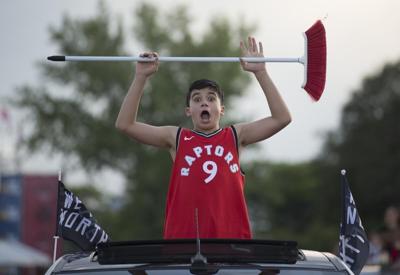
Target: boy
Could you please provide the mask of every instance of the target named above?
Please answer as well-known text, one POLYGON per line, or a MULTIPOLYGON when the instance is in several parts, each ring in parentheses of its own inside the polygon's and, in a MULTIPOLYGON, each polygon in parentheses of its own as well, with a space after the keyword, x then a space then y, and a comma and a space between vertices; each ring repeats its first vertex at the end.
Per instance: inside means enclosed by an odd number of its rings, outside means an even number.
MULTIPOLYGON (((242 148, 248 145, 268 138, 284 128, 291 120, 290 114, 277 89, 270 78, 266 70, 265 63, 251 63, 240 61, 243 70, 253 73, 258 81, 266 97, 272 115, 253 122, 236 124, 225 128, 220 128, 220 118, 224 115, 223 93, 216 82, 204 79, 193 82, 189 89, 187 96, 185 112, 187 116, 192 118, 193 130, 172 126, 156 127, 136 121, 139 104, 146 81, 158 68, 158 60, 149 63, 139 62, 136 66, 135 78, 125 98, 116 122, 116 127, 123 132, 142 143, 168 149, 174 163, 171 176, 167 200, 164 228, 164 238, 196 238, 197 231, 195 213, 198 212, 198 223, 200 238, 231 238, 248 239, 252 237, 244 194, 244 177, 239 164, 239 153, 242 148)), ((244 57, 258 57, 263 56, 263 49, 261 41, 258 46, 254 37, 249 37, 247 47, 244 42, 239 42, 244 57)), ((143 57, 157 58, 157 53, 142 53, 143 57)))

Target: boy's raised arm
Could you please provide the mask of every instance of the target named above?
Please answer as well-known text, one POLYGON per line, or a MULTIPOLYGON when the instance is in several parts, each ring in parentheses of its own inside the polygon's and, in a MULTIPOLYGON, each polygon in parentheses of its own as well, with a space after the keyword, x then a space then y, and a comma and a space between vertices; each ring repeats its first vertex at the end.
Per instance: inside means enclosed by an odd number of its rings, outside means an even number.
MULTIPOLYGON (((135 77, 122 104, 120 111, 115 124, 116 128, 125 133, 130 137, 142 143, 159 147, 168 148, 174 151, 177 127, 173 126, 164 126, 158 127, 136 121, 140 102, 144 89, 146 83, 150 76, 156 72, 158 68, 158 62, 157 60, 153 62, 138 62, 136 68, 135 77)), ((157 53, 145 53, 140 56, 144 57, 154 58, 158 57, 157 53)))
MULTIPOLYGON (((248 123, 242 123, 235 125, 238 133, 239 146, 245 146, 268 138, 278 132, 291 122, 291 116, 287 107, 272 80, 268 74, 264 63, 252 63, 241 61, 242 69, 253 73, 258 81, 266 97, 267 103, 270 109, 271 115, 262 119, 248 123)), ((240 44, 243 56, 263 56, 263 47, 260 41, 258 46, 254 37, 248 37, 248 47, 242 41, 240 44)))

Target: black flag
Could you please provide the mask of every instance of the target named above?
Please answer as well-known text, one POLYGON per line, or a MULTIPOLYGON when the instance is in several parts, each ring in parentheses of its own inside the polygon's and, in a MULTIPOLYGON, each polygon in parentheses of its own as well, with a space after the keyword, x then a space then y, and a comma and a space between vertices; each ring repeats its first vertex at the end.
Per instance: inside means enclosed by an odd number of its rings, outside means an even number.
POLYGON ((84 251, 90 251, 94 250, 97 244, 103 242, 109 242, 109 237, 105 231, 99 226, 91 213, 87 209, 80 199, 67 189, 61 181, 59 181, 58 199, 57 206, 58 211, 57 214, 57 235, 73 242, 84 251))
POLYGON ((369 242, 358 213, 354 199, 350 190, 346 175, 345 177, 346 171, 342 169, 341 173, 342 197, 343 201, 342 206, 342 220, 340 226, 339 256, 353 272, 356 275, 360 273, 367 260, 369 253, 369 242))

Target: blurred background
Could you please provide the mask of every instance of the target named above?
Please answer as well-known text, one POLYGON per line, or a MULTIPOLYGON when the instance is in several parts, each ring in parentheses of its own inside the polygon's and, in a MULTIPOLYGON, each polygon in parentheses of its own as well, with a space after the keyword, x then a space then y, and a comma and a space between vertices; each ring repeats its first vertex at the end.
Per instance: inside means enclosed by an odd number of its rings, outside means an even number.
MULTIPOLYGON (((292 113, 293 123, 272 138, 249 148, 241 155, 242 167, 246 174, 246 195, 255 238, 297 240, 302 248, 333 251, 338 244, 341 203, 340 192, 340 169, 347 169, 349 181, 365 230, 378 236, 385 229, 384 212, 391 206, 397 208, 400 202, 400 20, 397 14, 400 6, 397 0, 311 1, 214 1, 208 0, 120 1, 27 1, 1 1, 0 8, 1 51, 0 98, 0 240, 14 241, 33 248, 38 257, 37 266, 48 266, 52 251, 52 238, 55 228, 57 174, 61 169, 64 183, 81 198, 113 240, 161 239, 165 200, 171 165, 169 153, 136 143, 115 130, 114 125, 120 106, 134 75, 134 63, 50 63, 45 58, 50 55, 136 55, 146 50, 154 50, 165 56, 239 56, 239 41, 253 35, 264 44, 266 56, 298 57, 304 54, 303 34, 317 19, 322 19, 327 33, 328 62, 326 89, 319 102, 313 102, 302 88, 304 69, 300 64, 268 64, 267 68, 292 113)), ((205 64, 163 63, 146 88, 139 112, 140 120, 157 125, 179 125, 191 127, 184 115, 184 96, 190 83, 197 78, 208 78, 217 80, 225 92, 227 109, 223 124, 257 119, 269 113, 263 95, 254 78, 241 70, 239 64, 205 64)), ((385 246, 384 240, 378 238, 377 246, 385 246)), ((74 249, 65 244, 64 250, 74 249)))

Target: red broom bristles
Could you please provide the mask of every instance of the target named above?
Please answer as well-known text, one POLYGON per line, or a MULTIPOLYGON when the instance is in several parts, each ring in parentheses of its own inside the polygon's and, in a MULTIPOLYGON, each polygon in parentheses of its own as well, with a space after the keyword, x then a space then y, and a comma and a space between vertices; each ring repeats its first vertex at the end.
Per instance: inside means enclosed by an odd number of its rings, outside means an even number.
POLYGON ((307 38, 307 52, 306 83, 303 87, 314 100, 318 101, 322 94, 325 86, 326 78, 326 44, 325 29, 321 21, 319 19, 315 24, 310 27, 305 33, 307 38))

